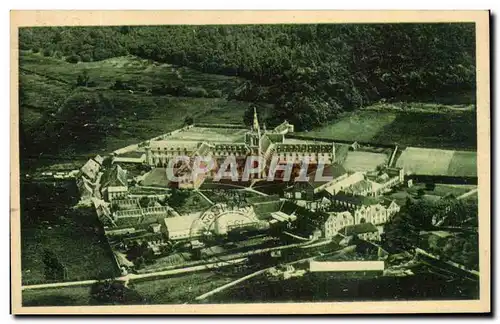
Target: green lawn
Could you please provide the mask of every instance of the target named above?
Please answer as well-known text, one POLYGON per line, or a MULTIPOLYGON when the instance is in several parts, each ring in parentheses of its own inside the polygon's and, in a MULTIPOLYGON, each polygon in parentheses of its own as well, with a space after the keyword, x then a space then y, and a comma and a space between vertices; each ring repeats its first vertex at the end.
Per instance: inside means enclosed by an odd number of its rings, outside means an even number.
POLYGON ((396 118, 396 113, 388 112, 383 113, 368 111, 358 111, 353 113, 345 113, 337 120, 326 126, 307 132, 299 133, 299 134, 313 137, 315 136, 324 138, 328 138, 351 141, 370 141, 374 139, 385 126, 393 122, 396 118))
POLYGON ((339 140, 372 142, 376 143, 391 144, 396 143, 400 145, 409 146, 445 148, 462 148, 467 150, 476 148, 476 119, 475 112, 469 110, 463 111, 450 110, 443 113, 417 111, 413 112, 395 111, 376 111, 367 109, 343 114, 340 118, 328 125, 311 131, 297 133, 305 136, 329 138, 339 140))
POLYGON ((477 176, 477 156, 476 152, 458 152, 457 150, 454 154, 449 165, 448 170, 448 174, 454 176, 470 176, 474 177, 477 176))

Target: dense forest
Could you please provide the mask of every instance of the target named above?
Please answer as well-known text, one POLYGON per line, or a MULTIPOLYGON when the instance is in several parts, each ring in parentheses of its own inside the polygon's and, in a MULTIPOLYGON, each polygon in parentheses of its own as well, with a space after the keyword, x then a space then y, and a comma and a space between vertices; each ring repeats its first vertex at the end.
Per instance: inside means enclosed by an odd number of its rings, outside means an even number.
POLYGON ((378 99, 408 96, 420 98, 431 96, 439 92, 450 92, 473 88, 475 84, 475 32, 473 24, 449 24, 377 24, 363 25, 349 24, 206 26, 116 27, 74 27, 26 28, 20 30, 20 48, 41 51, 46 55, 64 57, 68 62, 95 61, 130 54, 144 58, 186 66, 210 73, 239 76, 250 80, 234 95, 243 100, 276 103, 276 117, 291 116, 297 124, 319 125, 343 110, 351 110, 378 99))

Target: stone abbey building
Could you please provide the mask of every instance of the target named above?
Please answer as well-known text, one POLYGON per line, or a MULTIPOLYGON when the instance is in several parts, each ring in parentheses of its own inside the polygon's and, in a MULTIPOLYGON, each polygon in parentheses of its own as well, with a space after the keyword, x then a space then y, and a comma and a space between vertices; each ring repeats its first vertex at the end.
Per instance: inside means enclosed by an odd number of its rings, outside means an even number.
POLYGON ((198 156, 212 159, 216 164, 211 173, 217 172, 217 167, 230 156, 235 158, 239 169, 243 170, 248 156, 258 157, 259 160, 264 161, 259 173, 260 177, 266 177, 269 166, 273 159, 277 159, 279 164, 292 163, 299 166, 305 158, 312 165, 320 163, 327 164, 332 164, 336 161, 335 143, 304 141, 289 139, 285 135, 294 132, 294 126, 286 121, 271 130, 267 130, 265 126, 261 129, 256 111, 254 110, 253 124, 250 131, 235 127, 213 125, 212 127, 223 129, 228 133, 233 132, 239 135, 235 141, 230 141, 225 138, 212 137, 208 134, 205 140, 190 140, 190 129, 194 126, 188 126, 159 138, 149 141, 145 147, 146 155, 146 163, 153 167, 167 167, 170 160, 180 156, 187 156, 194 160, 198 156))

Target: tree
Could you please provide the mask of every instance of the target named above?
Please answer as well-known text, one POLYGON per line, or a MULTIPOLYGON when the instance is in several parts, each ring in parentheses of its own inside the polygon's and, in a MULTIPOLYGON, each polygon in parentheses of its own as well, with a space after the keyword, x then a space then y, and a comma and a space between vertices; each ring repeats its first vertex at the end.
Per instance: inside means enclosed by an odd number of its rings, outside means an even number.
POLYGON ((184 120, 184 125, 193 125, 194 123, 194 118, 191 116, 186 116, 184 120))
POLYGON ((89 83, 89 76, 87 70, 84 70, 82 73, 77 76, 77 80, 76 85, 79 86, 87 87, 89 83))
POLYGON ((66 61, 70 63, 78 63, 80 61, 80 57, 79 56, 75 54, 72 54, 67 57, 66 56, 66 61))

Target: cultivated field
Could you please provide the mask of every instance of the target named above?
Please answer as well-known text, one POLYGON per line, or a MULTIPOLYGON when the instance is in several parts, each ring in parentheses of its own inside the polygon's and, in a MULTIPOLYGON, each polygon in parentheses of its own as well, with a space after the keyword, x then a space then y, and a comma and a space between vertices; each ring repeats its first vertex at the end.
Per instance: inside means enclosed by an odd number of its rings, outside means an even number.
POLYGON ((359 111, 352 113, 345 113, 340 118, 329 125, 307 132, 299 133, 302 135, 314 137, 330 138, 334 139, 350 141, 371 141, 383 130, 385 126, 393 122, 396 118, 396 113, 389 112, 387 113, 383 113, 368 111, 359 111))
POLYGON ((381 165, 387 162, 388 157, 386 154, 360 151, 349 151, 347 154, 347 158, 343 164, 344 168, 349 171, 370 171, 375 170, 377 166, 381 165))
POLYGON ((448 175, 453 176, 466 176, 473 177, 477 176, 477 152, 466 152, 456 151, 453 156, 450 162, 448 169, 448 175))
POLYGON ((460 110, 446 109, 442 112, 402 111, 375 111, 368 109, 343 114, 340 118, 334 121, 329 125, 306 132, 299 133, 300 135, 336 139, 335 140, 369 142, 387 144, 396 144, 407 146, 456 149, 455 148, 476 149, 476 119, 475 112, 470 110, 460 110))
POLYGON ((396 167, 404 167, 406 173, 410 172, 414 174, 423 175, 461 176, 468 176, 472 177, 477 176, 477 158, 477 154, 474 152, 457 151, 408 147, 402 153, 396 162, 396 167))

